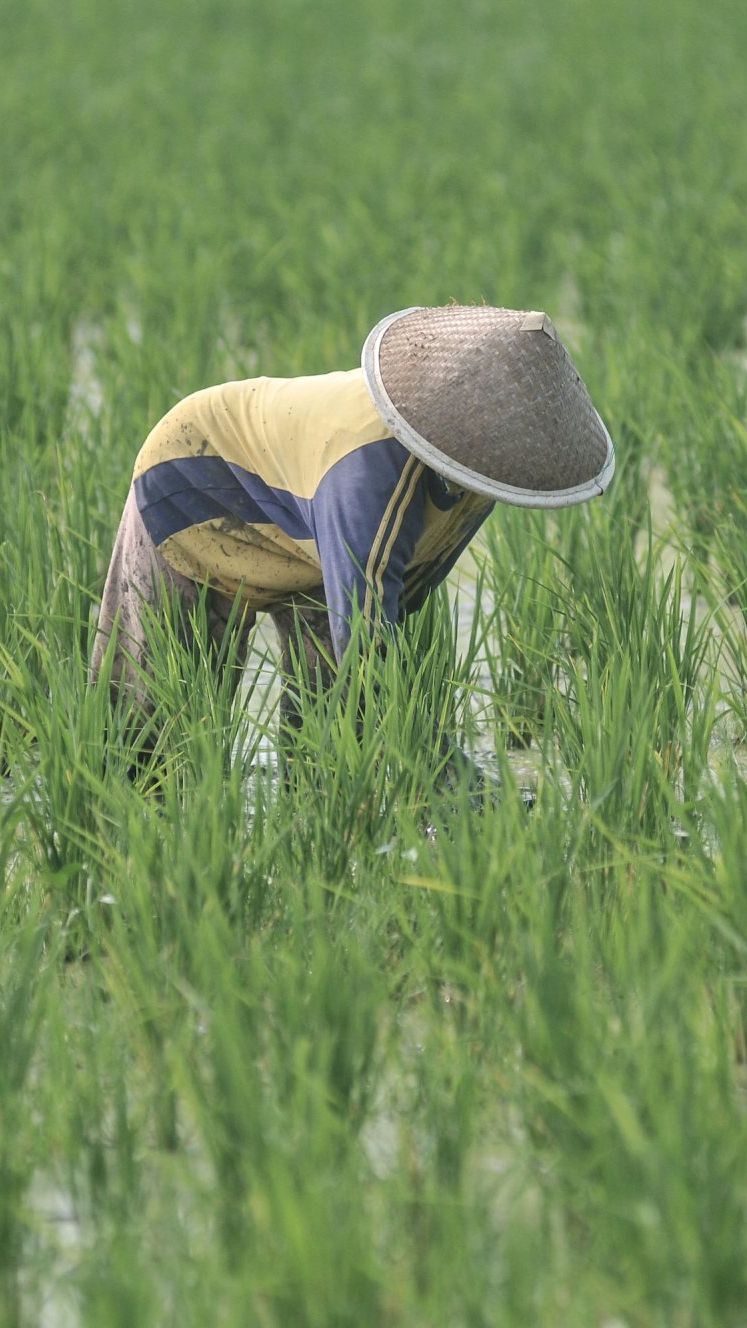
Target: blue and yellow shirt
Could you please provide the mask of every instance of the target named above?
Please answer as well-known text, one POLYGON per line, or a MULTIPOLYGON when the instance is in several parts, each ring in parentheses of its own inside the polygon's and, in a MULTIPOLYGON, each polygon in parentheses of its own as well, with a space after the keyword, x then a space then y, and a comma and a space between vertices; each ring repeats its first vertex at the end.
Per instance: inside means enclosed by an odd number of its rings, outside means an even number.
POLYGON ((450 492, 446 483, 393 437, 374 408, 361 369, 286 380, 263 377, 226 383, 196 392, 177 404, 151 431, 138 457, 133 475, 137 504, 147 530, 171 567, 232 597, 238 591, 254 611, 282 602, 289 594, 325 592, 334 643, 339 658, 348 640, 351 605, 356 601, 370 618, 380 612, 389 623, 397 621, 443 579, 493 506, 480 495, 450 492))

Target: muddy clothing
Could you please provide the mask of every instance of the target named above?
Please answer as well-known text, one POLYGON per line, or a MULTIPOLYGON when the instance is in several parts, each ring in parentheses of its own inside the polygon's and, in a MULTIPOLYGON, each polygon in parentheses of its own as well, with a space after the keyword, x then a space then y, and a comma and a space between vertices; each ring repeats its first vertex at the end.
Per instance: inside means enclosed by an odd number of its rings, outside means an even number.
MULTIPOLYGON (((148 637, 150 612, 162 612, 165 598, 175 602, 181 635, 190 636, 190 615, 197 605, 202 589, 196 582, 171 568, 164 560, 144 526, 131 490, 119 525, 100 608, 91 664, 92 677, 97 678, 113 629, 117 625, 115 652, 112 664, 112 683, 115 690, 124 684, 130 696, 145 713, 151 711, 153 701, 148 637)), ((290 599, 268 609, 279 637, 282 669, 286 679, 281 698, 281 714, 286 722, 297 723, 297 710, 293 690, 287 684, 293 672, 293 653, 303 647, 310 678, 319 675, 323 686, 331 681, 326 660, 333 655, 328 612, 311 598, 290 599)), ((208 588, 205 602, 208 632, 217 658, 225 660, 226 652, 221 650, 227 631, 237 634, 233 683, 237 687, 248 655, 250 635, 257 616, 249 610, 237 614, 234 600, 208 588)), ((318 586, 316 599, 321 601, 322 589, 318 586)))
POLYGON ((356 602, 370 620, 380 613, 386 622, 396 623, 444 578, 492 508, 492 502, 472 493, 451 493, 447 484, 392 436, 374 408, 361 370, 290 379, 258 378, 224 384, 196 392, 175 406, 150 433, 135 464, 134 491, 139 514, 160 558, 170 570, 232 601, 238 591, 250 614, 296 595, 324 591, 335 655, 339 658, 348 640, 350 608, 356 602))
POLYGON ((280 707, 287 721, 294 723, 293 652, 304 650, 310 674, 326 686, 331 679, 327 660, 340 657, 349 638, 350 609, 357 602, 369 619, 396 623, 444 578, 493 505, 480 496, 450 492, 448 486, 390 435, 374 408, 360 370, 289 380, 260 378, 226 384, 194 393, 174 407, 150 433, 137 459, 133 481, 117 535, 102 600, 91 666, 92 677, 98 676, 109 639, 117 624, 112 682, 123 686, 145 711, 151 711, 155 692, 148 638, 148 610, 162 610, 164 594, 179 601, 181 631, 190 633, 189 614, 205 591, 208 626, 218 657, 227 626, 239 634, 234 682, 238 682, 258 610, 269 613, 278 632, 285 683, 280 707))
MULTIPOLYGON (((116 652, 112 663, 112 683, 115 688, 124 682, 131 694, 145 704, 148 699, 147 675, 149 663, 148 636, 148 610, 161 611, 164 597, 174 597, 179 603, 183 628, 188 624, 190 611, 196 607, 200 591, 197 583, 177 572, 163 559, 143 524, 131 488, 118 529, 98 616, 91 666, 92 677, 97 677, 115 622, 117 626, 116 652)), ((215 646, 220 648, 233 605, 231 600, 209 589, 205 600, 210 634, 215 646)), ((246 638, 255 621, 253 615, 246 617, 240 627, 246 638)), ((239 653, 245 656, 247 640, 239 653)))

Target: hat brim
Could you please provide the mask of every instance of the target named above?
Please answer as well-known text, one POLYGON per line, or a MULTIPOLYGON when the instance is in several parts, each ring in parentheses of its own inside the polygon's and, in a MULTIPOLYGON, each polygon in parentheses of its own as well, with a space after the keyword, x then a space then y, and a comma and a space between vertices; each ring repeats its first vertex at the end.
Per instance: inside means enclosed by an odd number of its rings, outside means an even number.
POLYGON ((452 459, 419 434, 407 421, 390 398, 382 378, 380 363, 380 350, 383 337, 392 324, 406 316, 420 311, 421 306, 414 306, 386 316, 371 330, 363 346, 361 364, 368 389, 378 413, 394 435, 407 449, 444 478, 469 491, 512 505, 533 508, 560 508, 576 505, 602 495, 611 482, 615 468, 615 454, 612 439, 598 412, 594 411, 605 438, 607 447, 605 462, 598 474, 592 479, 570 488, 549 490, 524 488, 501 482, 471 469, 452 459))

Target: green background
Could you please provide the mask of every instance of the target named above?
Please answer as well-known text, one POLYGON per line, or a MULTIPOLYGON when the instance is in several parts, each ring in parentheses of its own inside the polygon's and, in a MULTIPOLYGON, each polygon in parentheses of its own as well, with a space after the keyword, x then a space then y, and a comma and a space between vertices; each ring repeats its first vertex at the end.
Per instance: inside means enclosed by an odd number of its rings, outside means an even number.
POLYGON ((747 8, 734 2, 522 3, 153 2, 4 2, 0 93, 0 753, 6 773, 0 798, 0 1270, 4 1323, 342 1325, 734 1328, 747 1322, 745 1056, 745 633, 747 210, 747 8), (249 720, 164 625, 153 624, 165 764, 158 790, 127 776, 131 747, 122 711, 84 679, 91 620, 136 452, 152 424, 186 393, 222 378, 352 368, 367 330, 391 309, 453 300, 549 310, 618 444, 618 474, 604 502, 556 517, 498 509, 478 557, 481 588, 473 635, 458 640, 444 600, 410 626, 400 671, 378 660, 361 744, 350 711, 309 707, 291 788, 255 771, 257 735, 275 735, 270 698, 249 720), (438 792, 432 721, 452 724, 504 775, 500 805, 478 813, 463 788, 438 792), (530 767, 538 808, 528 819, 513 784, 530 767))

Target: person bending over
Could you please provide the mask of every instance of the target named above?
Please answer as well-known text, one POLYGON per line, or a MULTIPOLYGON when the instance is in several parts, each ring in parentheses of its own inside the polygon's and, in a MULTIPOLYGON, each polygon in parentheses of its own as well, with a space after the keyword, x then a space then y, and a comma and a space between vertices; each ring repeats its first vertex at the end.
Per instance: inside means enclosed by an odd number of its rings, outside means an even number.
POLYGON ((149 712, 148 609, 177 596, 185 626, 201 592, 206 594, 209 629, 218 655, 227 627, 239 634, 237 660, 243 662, 257 613, 269 613, 279 634, 283 678, 281 713, 289 723, 298 722, 292 683, 295 649, 303 648, 310 674, 327 686, 349 640, 352 606, 358 605, 372 631, 385 636, 443 580, 498 501, 530 507, 559 507, 581 502, 605 491, 614 471, 612 441, 549 318, 543 312, 457 305, 399 310, 377 324, 364 342, 361 368, 296 378, 255 377, 198 390, 174 406, 150 432, 137 458, 103 593, 91 664, 95 680, 114 629, 112 680, 149 712))

